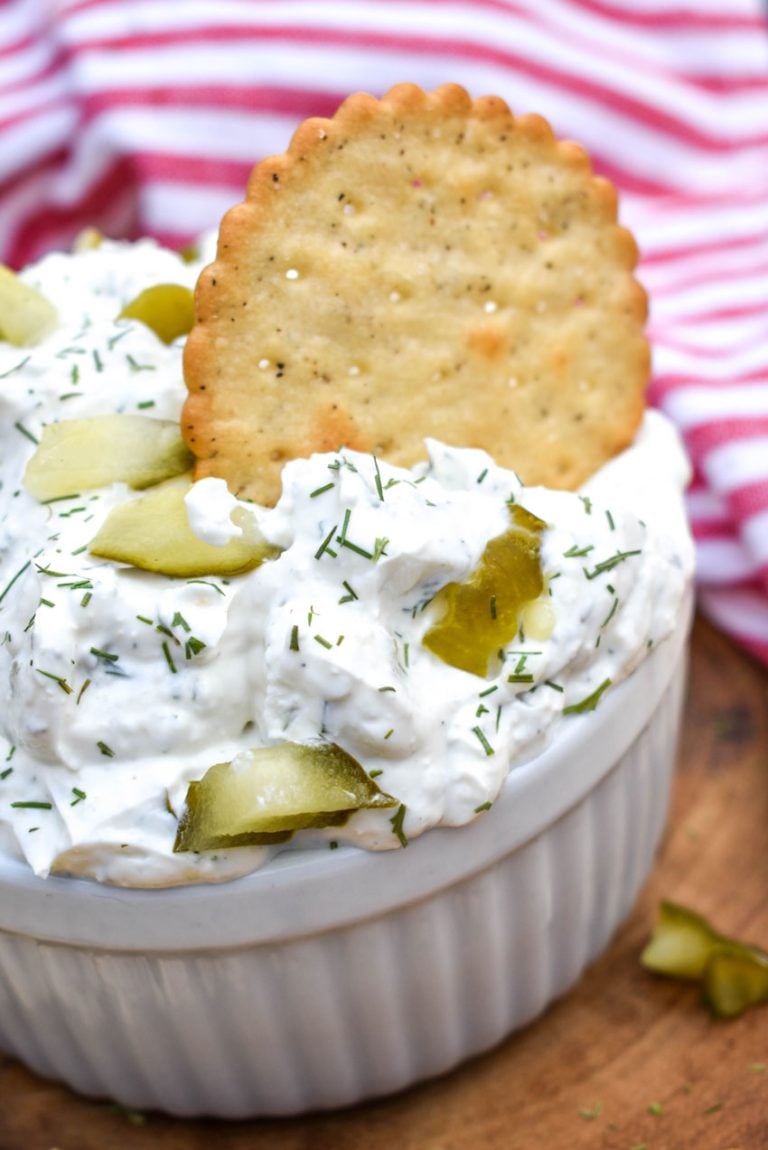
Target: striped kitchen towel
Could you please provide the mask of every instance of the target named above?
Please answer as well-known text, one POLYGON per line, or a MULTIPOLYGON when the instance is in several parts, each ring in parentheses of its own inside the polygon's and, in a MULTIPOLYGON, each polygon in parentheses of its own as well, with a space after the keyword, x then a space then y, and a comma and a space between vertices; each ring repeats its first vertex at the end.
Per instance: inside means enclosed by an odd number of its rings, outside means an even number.
POLYGON ((642 252, 641 276, 652 297, 651 333, 655 349, 651 400, 676 420, 696 469, 689 505, 698 547, 700 604, 759 658, 768 662, 768 30, 761 0, 315 0, 3 0, 0 4, 0 259, 19 266, 52 247, 68 246, 79 229, 91 224, 112 235, 150 234, 177 246, 214 225, 228 205, 241 198, 251 164, 264 154, 282 150, 295 123, 306 115, 331 115, 346 93, 363 89, 379 94, 398 81, 410 80, 429 88, 452 79, 476 94, 494 92, 518 111, 541 111, 560 134, 577 138, 591 151, 596 168, 619 185, 624 220, 636 233, 642 252))

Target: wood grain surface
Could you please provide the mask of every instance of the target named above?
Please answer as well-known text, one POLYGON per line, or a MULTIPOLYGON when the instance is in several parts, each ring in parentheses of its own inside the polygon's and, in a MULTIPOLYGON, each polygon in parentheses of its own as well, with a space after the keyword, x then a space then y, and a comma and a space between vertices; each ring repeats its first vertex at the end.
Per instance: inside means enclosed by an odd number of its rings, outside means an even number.
POLYGON ((701 1005, 695 988, 656 978, 642 971, 637 958, 652 925, 658 900, 666 896, 703 912, 722 930, 768 946, 768 674, 700 619, 693 636, 691 679, 683 741, 669 825, 656 866, 633 913, 604 956, 589 969, 576 988, 533 1025, 451 1075, 395 1097, 339 1113, 243 1123, 174 1120, 155 1114, 134 1114, 73 1096, 66 1088, 37 1079, 16 1063, 0 1058, 0 1150, 311 1150, 496 1150, 761 1150, 768 1147, 768 1007, 758 1008, 729 1023, 713 1019, 701 1005))

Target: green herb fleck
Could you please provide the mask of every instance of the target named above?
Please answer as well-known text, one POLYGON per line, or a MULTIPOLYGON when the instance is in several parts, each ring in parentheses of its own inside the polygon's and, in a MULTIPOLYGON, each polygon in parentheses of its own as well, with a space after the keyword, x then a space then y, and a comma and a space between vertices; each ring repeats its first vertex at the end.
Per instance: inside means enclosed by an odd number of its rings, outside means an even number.
POLYGON ((335 524, 323 541, 318 549, 315 553, 314 558, 318 560, 327 552, 334 558, 336 557, 336 553, 330 549, 330 545, 339 524, 335 524))
POLYGON ((91 684, 91 679, 87 678, 81 687, 77 697, 76 703, 78 706, 85 692, 91 684))
POLYGON ((487 757, 495 754, 495 750, 488 741, 483 731, 479 726, 474 726, 472 730, 483 748, 487 757))
POLYGON ((97 746, 101 753, 103 755, 107 757, 114 757, 114 752, 105 742, 101 741, 97 741, 97 746))
POLYGON ((480 813, 491 809, 493 805, 491 801, 487 801, 474 808, 474 813, 480 813))
POLYGON ((70 803, 71 808, 88 798, 86 792, 76 787, 72 787, 72 792, 75 797, 70 803))
POLYGON ((46 671, 40 668, 35 669, 42 675, 52 680, 67 694, 72 694, 72 688, 62 676, 46 671))
POLYGON ((648 1113, 656 1117, 659 1117, 663 1115, 664 1111, 662 1104, 656 1101, 649 1103, 647 1109, 648 1113))
POLYGON ((591 694, 578 703, 567 706, 563 709, 563 714, 574 714, 583 713, 594 711, 602 695, 611 684, 611 678, 606 678, 591 694))
POLYGON ((330 490, 334 488, 334 483, 332 481, 320 487, 319 487, 314 490, 309 494, 309 498, 313 499, 330 490))
POLYGON ((392 826, 393 832, 398 839, 402 847, 407 847, 408 843, 408 839, 404 832, 403 825, 407 807, 401 803, 396 812, 389 820, 392 826))
POLYGON ((587 579, 591 580, 599 575, 611 570, 620 563, 631 557, 641 554, 641 549, 636 549, 618 553, 599 563, 589 572, 585 567, 584 572, 587 579))
POLYGON ((299 630, 298 625, 292 625, 291 634, 289 645, 289 650, 297 652, 300 650, 299 643, 299 630))
POLYGON ((169 668, 172 673, 177 673, 177 668, 172 657, 167 641, 164 640, 162 644, 162 649, 169 668))
POLYGON ((10 804, 11 808, 18 809, 51 810, 53 805, 49 802, 35 801, 17 801, 10 804))
POLYGON ((333 644, 326 639, 320 635, 314 635, 313 638, 321 645, 327 649, 332 649, 333 644))
POLYGON ((594 1120, 599 1117, 602 1112, 602 1103, 598 1102, 591 1107, 579 1109, 578 1114, 581 1119, 589 1121, 594 1120))

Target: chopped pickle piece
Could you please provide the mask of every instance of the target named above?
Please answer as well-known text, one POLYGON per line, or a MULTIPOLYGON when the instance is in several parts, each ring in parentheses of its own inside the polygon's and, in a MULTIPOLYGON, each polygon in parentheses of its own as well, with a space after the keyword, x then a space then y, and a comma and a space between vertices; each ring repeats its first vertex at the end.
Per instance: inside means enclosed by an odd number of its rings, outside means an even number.
POLYGON ((768 954, 759 948, 718 933, 703 917, 681 906, 665 901, 660 906, 657 922, 651 940, 642 952, 641 963, 648 969, 658 973, 702 982, 705 997, 715 1013, 723 1017, 734 1016, 752 1005, 768 1001, 768 954))
POLYGON ((240 574, 253 569, 279 552, 259 534, 251 516, 244 512, 235 521, 244 534, 221 546, 214 546, 199 539, 190 528, 184 499, 192 484, 185 480, 160 485, 141 497, 117 506, 110 512, 89 548, 92 555, 166 575, 187 578, 215 575, 223 576, 240 574))
POLYGON ((153 285, 145 290, 124 306, 117 319, 137 319, 150 328, 164 343, 169 344, 179 337, 190 332, 194 323, 194 296, 192 290, 182 285, 170 283, 153 285))
POLYGON ((738 951, 723 950, 717 949, 711 956, 705 972, 704 990, 707 1001, 715 1013, 722 1017, 736 1016, 752 1005, 768 1002, 768 955, 750 947, 744 947, 743 952, 740 946, 738 951))
POLYGON ((116 482, 123 482, 136 489, 144 489, 190 470, 192 458, 180 435, 178 422, 152 419, 143 415, 114 414, 81 419, 64 420, 46 426, 37 449, 27 465, 23 483, 29 492, 43 502, 116 482))
POLYGON ((397 801, 379 789, 356 760, 335 744, 285 744, 245 751, 230 762, 213 765, 199 781, 190 783, 174 846, 175 851, 195 851, 286 841, 297 829, 342 825, 351 813, 362 808, 388 808, 397 805, 397 801))
POLYGON ((11 269, 0 264, 0 339, 17 346, 33 346, 42 340, 55 327, 57 320, 57 312, 49 300, 38 291, 21 280, 11 269))
POLYGON ((97 229, 93 227, 86 227, 79 232, 74 241, 72 248, 73 252, 78 253, 95 250, 101 247, 104 238, 102 233, 97 229))
POLYGON ((663 901, 659 908, 656 925, 651 939, 642 952, 641 962, 648 970, 685 979, 696 980, 702 977, 712 951, 722 940, 701 915, 667 901, 663 901))
POLYGON ((448 583, 437 594, 432 602, 443 608, 443 617, 424 634, 423 644, 447 664, 482 677, 487 675, 490 661, 498 650, 517 635, 522 609, 542 593, 544 586, 539 554, 540 534, 546 524, 520 506, 515 504, 510 507, 513 525, 507 532, 488 541, 478 566, 465 583, 448 583))

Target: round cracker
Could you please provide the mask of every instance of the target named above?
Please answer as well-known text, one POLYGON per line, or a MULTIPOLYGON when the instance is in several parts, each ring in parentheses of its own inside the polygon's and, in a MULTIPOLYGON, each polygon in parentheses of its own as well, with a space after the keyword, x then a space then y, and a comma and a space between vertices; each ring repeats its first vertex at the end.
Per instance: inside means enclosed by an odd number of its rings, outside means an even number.
POLYGON ((184 363, 188 391, 181 427, 197 462, 196 476, 222 476, 236 494, 269 505, 277 501, 285 461, 345 445, 405 466, 424 458, 427 435, 451 444, 485 448, 499 464, 515 469, 527 483, 574 488, 632 439, 642 415, 649 365, 645 293, 632 275, 638 253, 632 235, 617 223, 616 195, 610 183, 593 175, 586 152, 573 142, 556 140, 546 120, 534 115, 515 117, 500 98, 471 99, 463 88, 448 84, 429 94, 412 85, 398 85, 380 100, 361 93, 348 98, 332 119, 309 119, 299 126, 285 155, 266 158, 253 169, 245 202, 228 211, 221 225, 216 261, 203 272, 196 292, 197 322, 187 341, 184 363))

